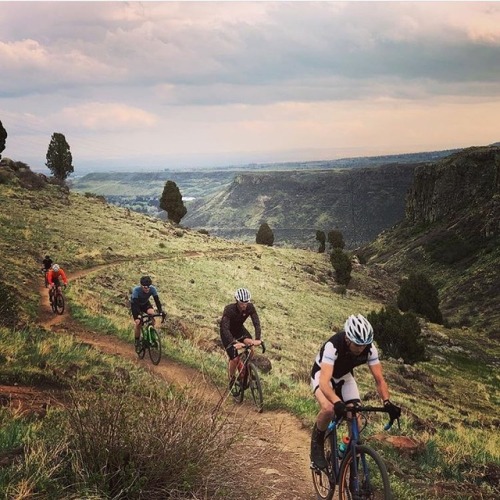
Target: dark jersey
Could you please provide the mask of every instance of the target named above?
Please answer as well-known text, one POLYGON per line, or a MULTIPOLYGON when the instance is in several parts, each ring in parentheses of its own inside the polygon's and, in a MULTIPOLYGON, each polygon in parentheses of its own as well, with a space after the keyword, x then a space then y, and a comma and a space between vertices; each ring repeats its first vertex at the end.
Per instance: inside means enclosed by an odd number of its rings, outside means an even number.
POLYGON ((261 334, 261 329, 259 317, 253 304, 249 303, 244 311, 240 311, 236 302, 228 305, 224 309, 220 327, 220 333, 224 345, 228 345, 239 339, 244 337, 248 333, 243 324, 250 316, 254 327, 256 340, 260 340, 261 334))
POLYGON ((367 345, 359 355, 356 355, 351 352, 345 340, 346 335, 344 331, 340 331, 331 337, 328 341, 324 343, 316 357, 311 373, 312 377, 319 371, 323 362, 334 365, 333 376, 334 379, 339 379, 348 373, 353 374, 354 368, 363 364, 373 365, 379 363, 378 352, 375 346, 372 344, 367 345))

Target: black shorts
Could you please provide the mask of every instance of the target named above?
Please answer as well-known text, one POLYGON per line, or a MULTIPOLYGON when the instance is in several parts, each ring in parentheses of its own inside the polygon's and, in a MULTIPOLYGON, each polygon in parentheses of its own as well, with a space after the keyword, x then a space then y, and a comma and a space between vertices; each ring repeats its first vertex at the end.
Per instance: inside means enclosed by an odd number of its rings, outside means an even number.
MULTIPOLYGON (((250 334, 246 328, 242 327, 242 329, 237 332, 231 332, 233 337, 236 342, 242 342, 246 338, 254 338, 250 334)), ((238 351, 234 346, 232 342, 226 345, 223 340, 223 345, 230 360, 235 359, 238 355, 238 351)))
POLYGON ((149 301, 144 304, 140 304, 134 303, 131 304, 131 309, 134 320, 138 318, 141 312, 147 313, 148 309, 153 309, 153 307, 149 301))

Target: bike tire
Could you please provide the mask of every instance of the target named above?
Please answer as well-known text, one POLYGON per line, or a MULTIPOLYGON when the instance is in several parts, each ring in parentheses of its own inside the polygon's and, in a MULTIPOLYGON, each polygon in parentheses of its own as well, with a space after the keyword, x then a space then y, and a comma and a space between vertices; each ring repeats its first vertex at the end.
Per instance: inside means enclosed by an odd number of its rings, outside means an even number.
POLYGON ((140 342, 141 347, 140 351, 136 351, 137 355, 138 355, 139 359, 143 359, 145 355, 146 351, 146 350, 144 342, 144 330, 141 331, 140 342))
POLYGON ((356 456, 358 467, 358 474, 359 491, 356 497, 354 497, 355 493, 351 492, 352 482, 351 473, 353 458, 352 448, 350 449, 342 461, 339 476, 339 500, 352 500, 353 498, 364 498, 372 500, 393 500, 388 473, 384 462, 377 452, 367 445, 356 445, 356 456))
POLYGON ((261 382, 257 367, 251 362, 247 366, 248 372, 248 386, 250 390, 252 397, 254 403, 259 413, 262 413, 263 409, 263 395, 261 382))
POLYGON ((333 470, 333 465, 332 461, 336 460, 336 456, 332 453, 333 447, 333 440, 331 435, 325 438, 324 447, 324 453, 328 465, 327 469, 320 470, 313 467, 311 470, 313 483, 315 490, 317 500, 330 500, 334 497, 336 483, 333 470))
POLYGON ((53 304, 55 305, 55 312, 57 312, 57 314, 61 315, 64 313, 65 307, 65 303, 63 295, 61 293, 57 293, 54 298, 53 304))
POLYGON ((158 365, 161 359, 162 350, 161 341, 160 337, 157 331, 152 327, 150 327, 149 332, 149 345, 148 350, 150 359, 154 365, 158 365))
POLYGON ((231 388, 231 393, 236 403, 242 403, 244 398, 244 394, 247 375, 246 374, 248 373, 245 368, 245 373, 242 377, 241 372, 239 367, 237 370, 235 382, 233 384, 231 388))

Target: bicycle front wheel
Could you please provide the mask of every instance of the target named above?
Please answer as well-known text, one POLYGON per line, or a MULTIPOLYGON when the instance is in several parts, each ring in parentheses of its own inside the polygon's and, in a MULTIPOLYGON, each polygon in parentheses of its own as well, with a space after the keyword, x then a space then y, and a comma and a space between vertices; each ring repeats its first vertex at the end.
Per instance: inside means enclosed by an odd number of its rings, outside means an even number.
POLYGON ((55 312, 57 312, 57 314, 62 315, 64 311, 65 307, 64 297, 61 293, 57 293, 54 298, 55 312))
POLYGON ((162 352, 161 341, 160 337, 157 331, 152 327, 150 327, 149 332, 149 347, 148 349, 150 358, 153 364, 158 365, 160 361, 162 352))
POLYGON ((341 464, 339 481, 339 500, 367 499, 372 500, 392 500, 392 496, 388 474, 385 464, 377 452, 367 445, 357 445, 356 450, 355 463, 353 460, 353 454, 351 449, 346 455, 341 464))
POLYGON ((250 389, 252 396, 253 401, 259 413, 263 412, 263 396, 261 383, 257 367, 251 362, 248 365, 248 385, 250 389))
POLYGON ((332 462, 336 459, 332 452, 332 440, 331 435, 325 438, 324 447, 324 453, 328 465, 327 469, 320 470, 316 468, 312 467, 312 478, 317 500, 332 500, 335 490, 335 481, 332 462))

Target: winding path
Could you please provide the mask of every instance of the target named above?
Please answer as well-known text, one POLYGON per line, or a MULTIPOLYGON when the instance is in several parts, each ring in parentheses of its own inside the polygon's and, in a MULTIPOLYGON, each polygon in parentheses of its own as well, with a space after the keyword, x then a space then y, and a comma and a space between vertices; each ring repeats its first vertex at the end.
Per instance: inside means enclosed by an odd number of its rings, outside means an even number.
MULTIPOLYGON (((231 399, 227 399, 221 410, 228 413, 229 419, 242 434, 243 442, 249 452, 245 457, 251 456, 252 470, 248 471, 249 484, 255 483, 264 493, 264 498, 271 500, 311 500, 315 498, 309 467, 309 446, 310 434, 309 429, 305 429, 299 419, 285 412, 267 411, 258 415, 251 406, 244 403, 240 406, 235 405, 231 399)), ((104 353, 121 357, 140 365, 168 383, 183 387, 204 387, 203 396, 216 405, 221 400, 221 389, 208 380, 204 379, 202 373, 169 359, 165 352, 159 365, 155 367, 148 359, 138 360, 131 339, 130 344, 115 337, 88 330, 72 319, 68 308, 62 316, 52 313, 48 300, 47 288, 40 286, 39 323, 57 334, 70 334, 75 336, 79 341, 90 345, 104 353)), ((72 281, 107 266, 103 265, 68 275, 72 281)))

